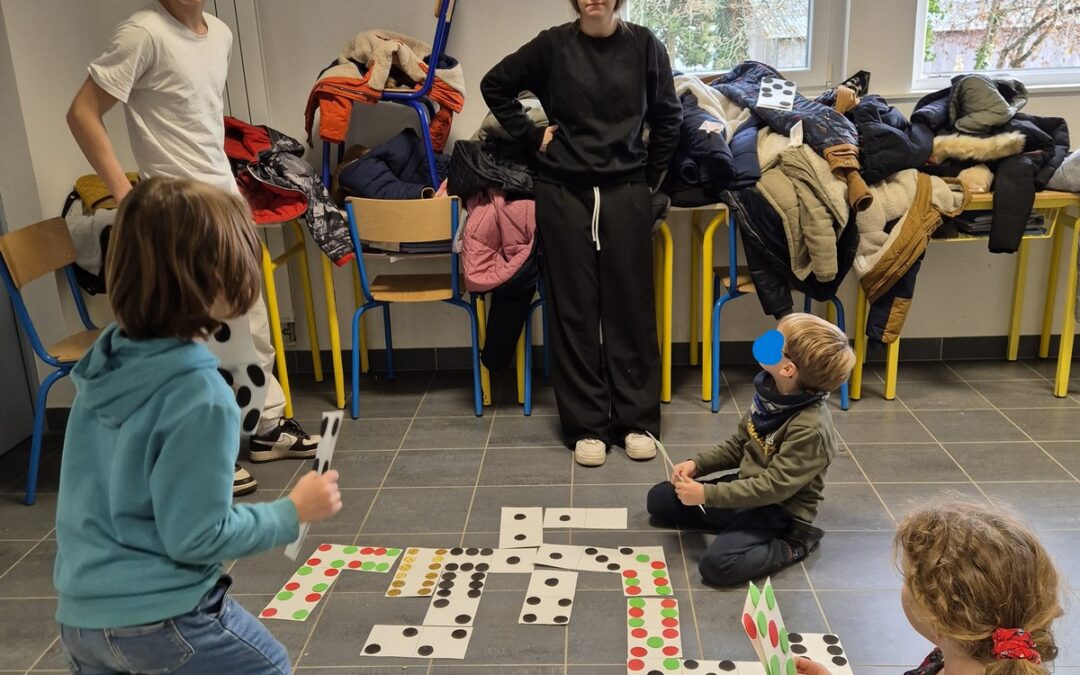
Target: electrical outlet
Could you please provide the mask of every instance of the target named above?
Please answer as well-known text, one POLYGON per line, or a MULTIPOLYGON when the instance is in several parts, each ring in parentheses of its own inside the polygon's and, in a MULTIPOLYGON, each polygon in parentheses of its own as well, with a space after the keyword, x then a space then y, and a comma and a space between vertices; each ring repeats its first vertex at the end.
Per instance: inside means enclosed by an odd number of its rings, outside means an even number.
POLYGON ((288 344, 295 344, 297 340, 296 325, 294 321, 287 321, 282 324, 282 329, 281 329, 283 341, 288 344))

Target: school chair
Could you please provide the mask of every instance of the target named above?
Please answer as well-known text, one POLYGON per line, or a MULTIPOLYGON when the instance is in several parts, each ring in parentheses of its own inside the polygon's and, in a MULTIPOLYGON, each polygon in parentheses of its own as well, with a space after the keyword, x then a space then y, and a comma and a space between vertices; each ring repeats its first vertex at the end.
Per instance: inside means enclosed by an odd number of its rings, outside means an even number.
MULTIPOLYGON (((727 270, 717 266, 714 271, 714 282, 717 286, 716 291, 718 295, 722 287, 725 292, 715 302, 712 309, 711 328, 711 412, 718 412, 720 407, 720 322, 721 310, 728 302, 744 295, 753 294, 756 290, 748 270, 738 266, 737 245, 737 224, 729 220, 728 229, 729 260, 727 270)), ((827 300, 830 304, 829 320, 834 322, 841 330, 845 330, 845 316, 843 305, 835 295, 827 300), (832 315, 835 311, 835 321, 832 315)), ((847 381, 840 386, 841 410, 848 410, 850 403, 847 381)), ((804 311, 808 313, 812 310, 812 298, 806 294, 804 304, 804 311)))
POLYGON ((17 319, 28 337, 34 352, 41 361, 56 369, 40 383, 35 397, 32 440, 24 502, 27 506, 35 504, 47 396, 52 386, 61 378, 68 375, 77 362, 89 349, 100 333, 89 317, 74 271, 75 251, 65 220, 57 217, 34 224, 0 237, 0 275, 16 312, 17 319), (85 329, 47 347, 43 345, 21 295, 21 289, 31 281, 63 269, 78 312, 85 329))
POLYGON ((472 345, 475 414, 482 417, 483 407, 476 296, 469 303, 462 299, 463 287, 458 254, 451 251, 449 274, 404 274, 380 275, 369 281, 364 261, 362 241, 376 241, 391 244, 416 243, 454 239, 459 223, 460 201, 457 197, 413 200, 383 200, 349 197, 346 202, 346 210, 364 302, 355 309, 352 322, 352 392, 351 415, 354 420, 359 417, 360 342, 360 319, 366 312, 376 308, 382 308, 387 360, 387 378, 392 380, 394 375, 390 305, 395 302, 412 303, 440 301, 463 309, 469 316, 472 345))

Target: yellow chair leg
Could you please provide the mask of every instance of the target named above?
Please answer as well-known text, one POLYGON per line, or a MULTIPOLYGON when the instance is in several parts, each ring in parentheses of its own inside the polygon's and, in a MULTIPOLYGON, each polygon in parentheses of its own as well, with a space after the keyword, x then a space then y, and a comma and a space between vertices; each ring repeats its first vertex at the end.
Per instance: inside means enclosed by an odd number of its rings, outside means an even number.
POLYGON ((866 329, 867 317, 867 299, 861 285, 859 285, 856 302, 856 309, 854 347, 856 362, 850 378, 849 397, 853 400, 859 400, 861 396, 862 379, 867 347, 866 329))
POLYGON ((885 388, 885 393, 884 398, 887 400, 894 400, 896 396, 896 388, 898 376, 898 366, 900 347, 900 338, 897 338, 894 342, 887 345, 885 388))
POLYGON ((702 239, 701 272, 701 299, 702 389, 701 396, 703 401, 711 401, 711 360, 712 350, 711 321, 714 298, 714 272, 713 268, 714 246, 714 234, 721 223, 726 223, 728 218, 728 212, 724 211, 713 217, 706 229, 702 239))
POLYGON ((1072 355, 1074 342, 1076 301, 1078 282, 1078 258, 1080 247, 1080 222, 1074 219, 1070 246, 1067 261, 1068 266, 1064 315, 1055 381, 1054 395, 1058 397, 1066 397, 1068 390, 1072 355))
POLYGON ((673 267, 674 245, 671 231, 666 221, 662 221, 659 230, 661 241, 662 267, 661 292, 662 308, 661 316, 662 320, 661 341, 661 401, 668 404, 671 400, 672 352, 673 285, 673 267))
POLYGON ((524 405, 525 400, 525 352, 526 346, 524 340, 524 332, 522 332, 516 344, 515 351, 515 360, 517 364, 516 371, 516 383, 518 404, 524 405))
POLYGON ((273 271, 274 267, 273 262, 265 242, 260 241, 262 248, 262 263, 271 336, 275 352, 275 358, 277 370, 277 376, 285 397, 285 417, 289 418, 293 417, 293 410, 287 372, 276 290, 273 271))
POLYGON ((336 403, 338 409, 345 409, 344 379, 335 289, 332 272, 334 267, 328 257, 322 254, 321 259, 323 281, 330 341, 332 365, 334 376, 336 403))
MULTIPOLYGON (((483 294, 476 294, 476 306, 478 335, 481 351, 486 343, 486 318, 487 318, 485 298, 483 294)), ((490 372, 481 362, 481 368, 480 372, 481 376, 482 404, 485 406, 490 406, 492 402, 490 372)))
POLYGON ((1007 361, 1017 361, 1018 353, 1023 303, 1029 254, 1030 250, 1028 239, 1021 239, 1016 262, 1016 266, 1008 341, 1007 350, 1007 361))
MULTIPOLYGON (((360 333, 359 337, 360 351, 361 373, 365 374, 369 372, 370 366, 366 333, 366 315, 362 315, 360 322, 360 333)), ((357 265, 352 265, 352 276, 354 300, 355 306, 358 307, 364 303, 361 282, 357 265)))
POLYGON ((1055 216, 1053 224, 1054 231, 1050 261, 1046 285, 1046 292, 1043 311, 1043 318, 1039 349, 1039 358, 1047 358, 1049 355, 1056 301, 1056 296, 1060 267, 1060 258, 1066 234, 1059 209, 1055 216))
POLYGON ((315 315, 305 237, 302 229, 298 221, 294 219, 290 222, 295 238, 301 249, 297 255, 301 274, 301 282, 305 308, 305 312, 310 349, 313 361, 313 370, 315 382, 322 382, 324 378, 315 315))
POLYGON ((695 366, 699 364, 699 336, 700 320, 699 313, 701 305, 699 296, 700 292, 700 281, 703 271, 700 267, 701 263, 700 212, 691 211, 691 252, 690 307, 689 324, 690 328, 689 345, 689 364, 695 366))
POLYGON ((837 319, 837 315, 836 310, 832 302, 825 302, 826 312, 826 320, 831 323, 836 324, 837 319))

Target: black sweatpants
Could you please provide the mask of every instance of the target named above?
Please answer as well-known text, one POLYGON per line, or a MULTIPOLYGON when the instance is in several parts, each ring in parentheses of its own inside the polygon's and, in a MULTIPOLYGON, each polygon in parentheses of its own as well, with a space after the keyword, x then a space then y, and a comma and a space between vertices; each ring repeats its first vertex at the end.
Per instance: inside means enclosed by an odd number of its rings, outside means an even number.
POLYGON ((549 329, 553 367, 553 382, 565 442, 572 448, 579 439, 596 438, 608 445, 622 442, 625 433, 647 431, 660 437, 660 373, 653 290, 652 222, 650 193, 645 183, 625 183, 599 187, 598 247, 593 238, 594 189, 569 187, 540 181, 535 186, 537 227, 543 249, 542 266, 552 325, 549 329))
MULTIPOLYGON (((698 565, 702 580, 709 584, 724 587, 739 586, 751 580, 762 578, 794 562, 791 547, 784 539, 793 521, 793 516, 777 504, 750 509, 720 509, 706 507, 706 514, 696 506, 686 506, 680 502, 671 483, 666 481, 651 487, 647 497, 647 510, 654 518, 670 526, 717 532, 718 536, 707 549, 698 565)), ((727 477, 715 483, 735 478, 727 477)))

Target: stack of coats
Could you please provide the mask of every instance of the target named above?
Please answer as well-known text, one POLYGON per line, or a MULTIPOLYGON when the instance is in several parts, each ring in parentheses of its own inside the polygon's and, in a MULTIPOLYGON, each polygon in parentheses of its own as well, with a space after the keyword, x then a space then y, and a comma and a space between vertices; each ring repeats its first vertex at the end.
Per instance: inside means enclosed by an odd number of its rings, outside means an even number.
MULTIPOLYGON (((447 182, 447 193, 463 199, 468 215, 461 232, 460 255, 466 290, 477 293, 492 293, 482 360, 485 366, 495 371, 511 366, 517 341, 528 316, 539 279, 539 255, 536 232, 534 188, 537 172, 535 154, 508 134, 490 112, 472 139, 457 141, 452 154, 447 182)), ((534 125, 543 127, 548 125, 546 114, 535 96, 525 91, 518 100, 534 125)))
MULTIPOLYGON (((431 46, 415 38, 386 30, 370 30, 359 33, 344 46, 337 60, 321 72, 309 95, 305 110, 305 127, 308 143, 312 144, 312 130, 316 109, 320 114, 319 136, 325 141, 344 143, 348 130, 353 102, 373 104, 381 100, 385 90, 402 88, 418 90, 422 87, 431 64, 431 46)), ((433 84, 427 98, 439 107, 430 122, 429 132, 435 152, 442 152, 448 139, 454 114, 462 111, 465 98, 465 86, 462 68, 454 58, 444 54, 435 65, 433 84)))

